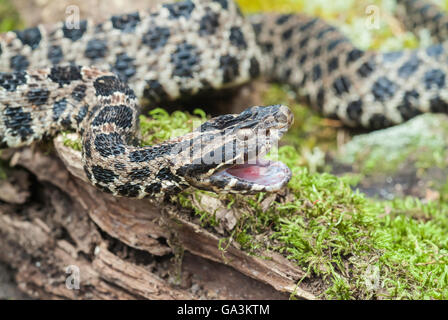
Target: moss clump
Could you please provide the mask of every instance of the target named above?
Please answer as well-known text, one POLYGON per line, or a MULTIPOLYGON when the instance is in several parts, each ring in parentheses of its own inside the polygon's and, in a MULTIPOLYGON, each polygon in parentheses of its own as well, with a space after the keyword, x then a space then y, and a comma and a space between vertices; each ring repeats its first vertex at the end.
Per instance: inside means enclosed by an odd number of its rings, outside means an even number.
POLYGON ((7 0, 0 0, 0 32, 5 32, 7 31, 20 29, 24 27, 24 25, 20 18, 20 15, 14 7, 11 1, 7 0))
POLYGON ((192 114, 196 116, 191 116, 187 113, 179 111, 175 111, 170 115, 168 112, 161 108, 157 108, 149 111, 149 116, 141 115, 140 118, 140 131, 142 139, 141 142, 142 145, 149 145, 167 140, 187 134, 197 127, 207 119, 205 112, 200 109, 195 109, 192 114))
POLYGON ((82 145, 80 137, 77 135, 71 134, 71 132, 64 132, 62 133, 63 139, 63 145, 77 151, 81 151, 82 149, 82 145))
POLYGON ((448 204, 440 201, 425 203, 413 198, 407 198, 375 204, 378 211, 382 212, 378 218, 372 238, 377 248, 381 250, 382 254, 379 259, 381 285, 389 292, 385 297, 392 297, 398 299, 448 299, 448 239, 445 234, 448 227, 448 204))

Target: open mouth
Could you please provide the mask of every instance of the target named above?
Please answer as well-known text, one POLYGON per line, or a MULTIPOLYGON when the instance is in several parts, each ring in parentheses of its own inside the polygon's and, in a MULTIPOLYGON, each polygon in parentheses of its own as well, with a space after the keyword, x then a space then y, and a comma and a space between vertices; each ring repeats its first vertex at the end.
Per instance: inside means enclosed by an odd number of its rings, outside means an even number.
POLYGON ((259 158, 254 161, 249 161, 254 163, 237 164, 220 171, 214 175, 216 177, 223 176, 236 178, 239 182, 245 182, 251 185, 259 185, 260 190, 264 189, 267 191, 275 191, 281 188, 288 183, 291 177, 291 171, 284 163, 277 161, 273 161, 259 158))

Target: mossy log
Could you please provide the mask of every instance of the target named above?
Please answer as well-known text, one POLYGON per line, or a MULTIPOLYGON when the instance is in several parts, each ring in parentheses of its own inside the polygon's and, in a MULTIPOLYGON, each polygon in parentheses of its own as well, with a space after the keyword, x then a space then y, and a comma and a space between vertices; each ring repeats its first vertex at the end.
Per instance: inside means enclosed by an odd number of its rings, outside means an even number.
POLYGON ((230 243, 224 250, 220 248, 220 237, 196 224, 183 209, 172 204, 154 205, 147 200, 137 200, 115 197, 97 190, 87 182, 81 166, 80 153, 63 145, 61 136, 55 139, 55 152, 46 152, 37 147, 18 150, 8 150, 1 155, 17 168, 4 183, 17 189, 19 200, 28 194, 27 200, 17 202, 17 195, 8 202, 6 192, 2 198, 4 202, 0 207, 0 260, 13 270, 18 287, 29 296, 35 298, 91 299, 197 299, 201 298, 286 299, 294 292, 297 298, 314 299, 313 289, 295 285, 304 275, 303 271, 279 254, 267 252, 259 256, 251 256, 230 243), (22 183, 10 183, 17 174, 21 174, 22 183), (79 275, 79 289, 71 285, 76 275, 79 275), (73 266, 79 270, 79 274, 73 274, 73 266))

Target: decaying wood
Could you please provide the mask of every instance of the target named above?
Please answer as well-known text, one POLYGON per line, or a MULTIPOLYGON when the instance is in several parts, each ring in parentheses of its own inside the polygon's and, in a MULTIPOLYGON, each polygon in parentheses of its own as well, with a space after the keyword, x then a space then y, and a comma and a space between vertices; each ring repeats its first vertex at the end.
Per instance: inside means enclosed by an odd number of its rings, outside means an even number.
POLYGON ((28 199, 26 204, 6 203, 0 207, 0 260, 16 270, 15 278, 21 290, 30 296, 38 298, 149 299, 247 298, 270 299, 287 298, 293 291, 298 297, 314 300, 316 291, 303 284, 297 286, 298 281, 304 277, 304 272, 281 255, 267 251, 257 256, 249 255, 231 243, 224 251, 219 248, 220 236, 198 225, 179 208, 171 204, 155 206, 147 200, 135 200, 115 197, 101 192, 88 184, 80 163, 80 154, 64 146, 60 136, 55 141, 56 155, 29 148, 14 152, 13 163, 25 168, 35 176, 41 189, 37 195, 38 201, 28 199), (66 270, 68 266, 78 266, 81 278, 79 290, 68 289, 66 285, 68 274, 66 270), (205 266, 222 264, 224 268, 208 267, 208 278, 199 277, 201 264, 205 266), (229 278, 237 279, 235 287, 229 287, 232 282, 229 278), (182 252, 187 259, 182 262, 182 252))

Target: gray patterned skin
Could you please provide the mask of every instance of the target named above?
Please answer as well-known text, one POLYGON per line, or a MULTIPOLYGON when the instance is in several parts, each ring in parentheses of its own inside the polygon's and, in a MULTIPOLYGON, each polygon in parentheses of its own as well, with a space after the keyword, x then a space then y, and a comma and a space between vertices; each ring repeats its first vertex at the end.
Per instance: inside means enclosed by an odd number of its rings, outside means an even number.
MULTIPOLYGON (((367 52, 357 49, 339 31, 318 19, 299 15, 264 14, 245 19, 232 0, 186 0, 161 6, 153 12, 141 12, 115 16, 97 26, 90 21, 81 21, 78 29, 70 29, 63 22, 48 33, 41 26, 0 35, 0 80, 0 139, 3 147, 17 147, 50 136, 63 129, 74 129, 82 135, 83 162, 87 176, 94 185, 117 196, 162 198, 190 186, 219 192, 252 193, 260 191, 277 191, 286 185, 292 173, 282 163, 259 160, 292 124, 292 114, 286 106, 253 107, 238 115, 225 115, 211 120, 190 134, 154 146, 140 147, 135 146, 139 110, 136 99, 143 96, 153 102, 168 101, 207 90, 239 85, 259 76, 289 84, 299 96, 324 115, 337 118, 348 125, 376 129, 399 123, 423 112, 447 112, 446 68, 447 50, 446 44, 435 45, 425 49, 386 53, 367 52), (254 140, 253 132, 265 132, 254 140), (220 154, 222 159, 209 162, 220 154)), ((447 31, 446 16, 421 0, 401 1, 418 24, 410 26, 416 31, 420 25, 428 25, 437 37, 442 38, 447 31)))
POLYGON ((139 110, 137 98, 132 90, 112 73, 93 68, 94 67, 66 66, 56 66, 35 71, 4 73, 0 74, 0 83, 3 83, 0 95, 2 116, 0 120, 1 143, 3 147, 18 147, 55 134, 62 129, 78 131, 82 139, 82 159, 86 175, 93 185, 105 192, 118 196, 141 198, 148 197, 156 201, 160 201, 189 187, 193 187, 216 192, 250 194, 262 191, 275 192, 284 187, 291 178, 291 171, 284 163, 260 160, 289 128, 293 121, 293 113, 285 106, 251 107, 240 114, 219 116, 211 119, 189 134, 152 146, 141 147, 136 144, 139 110), (255 178, 250 173, 254 170, 258 171, 255 178))
MULTIPOLYGON (((426 112, 448 112, 448 94, 446 76, 448 69, 448 46, 446 42, 423 49, 384 53, 369 51, 363 51, 357 48, 338 30, 319 19, 298 14, 296 15, 259 15, 251 18, 259 45, 270 63, 266 72, 273 80, 290 84, 304 101, 325 116, 338 119, 348 126, 378 129, 401 123, 419 114, 426 112)), ((406 21, 411 22, 413 31, 418 31, 422 25, 431 29, 434 33, 434 37, 440 39, 448 33, 448 17, 434 6, 419 0, 399 0, 401 12, 405 12, 406 21)))

